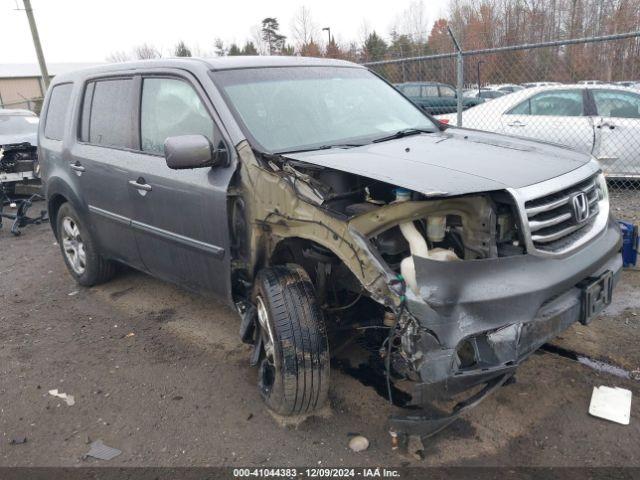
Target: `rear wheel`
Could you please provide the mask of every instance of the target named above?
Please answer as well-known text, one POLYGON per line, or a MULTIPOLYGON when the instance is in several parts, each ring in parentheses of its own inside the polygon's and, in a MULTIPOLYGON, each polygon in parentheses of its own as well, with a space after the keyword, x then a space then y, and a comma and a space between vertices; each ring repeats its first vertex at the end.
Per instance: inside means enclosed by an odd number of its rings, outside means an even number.
POLYGON ((329 382, 329 358, 328 341, 322 313, 315 296, 313 286, 306 272, 297 265, 268 267, 258 274, 254 294, 254 302, 256 306, 259 327, 257 333, 263 350, 259 368, 259 388, 264 401, 271 410, 282 415, 298 415, 312 412, 322 406, 327 398, 329 382))
POLYGON ((91 286, 105 282, 112 278, 115 272, 115 264, 100 255, 95 241, 75 210, 69 203, 65 203, 59 208, 56 219, 58 242, 60 246, 66 266, 71 274, 80 285, 91 286))

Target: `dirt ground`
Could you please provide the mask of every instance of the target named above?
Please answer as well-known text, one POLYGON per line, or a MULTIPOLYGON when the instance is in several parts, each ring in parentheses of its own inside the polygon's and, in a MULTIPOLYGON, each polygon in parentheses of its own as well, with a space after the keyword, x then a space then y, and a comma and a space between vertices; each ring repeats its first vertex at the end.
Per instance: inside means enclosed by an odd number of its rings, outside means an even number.
MULTIPOLYGON (((323 466, 364 465, 617 466, 640 465, 640 382, 592 369, 555 353, 537 353, 519 369, 516 383, 502 388, 443 432, 426 441, 423 461, 391 451, 386 419, 391 410, 385 399, 353 377, 333 370, 330 404, 323 416, 310 418, 296 428, 282 426, 263 406, 256 387, 257 372, 248 365, 249 348, 238 340, 238 318, 232 310, 136 272, 125 271, 109 284, 89 289, 79 288, 68 275, 48 224, 25 228, 22 237, 12 237, 5 226, 0 236, 0 466, 65 466, 88 465, 131 466, 323 466), (629 387, 634 395, 630 425, 626 427, 587 415, 592 388, 599 385, 629 387), (123 453, 110 461, 82 460, 90 441, 100 439, 123 453), (346 446, 353 433, 365 435, 372 443, 367 451, 355 454, 346 446), (75 396, 73 407, 47 393, 52 388, 75 396), (11 445, 11 440, 26 435, 27 443, 11 445)), ((588 327, 577 326, 564 333, 555 343, 573 351, 615 364, 629 371, 640 369, 640 272, 627 271, 608 313, 588 327)))

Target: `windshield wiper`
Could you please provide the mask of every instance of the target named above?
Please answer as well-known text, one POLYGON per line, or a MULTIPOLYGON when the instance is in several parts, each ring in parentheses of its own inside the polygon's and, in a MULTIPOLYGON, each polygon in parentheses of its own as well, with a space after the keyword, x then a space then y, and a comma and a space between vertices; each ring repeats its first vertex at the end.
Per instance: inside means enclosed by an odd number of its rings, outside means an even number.
POLYGON ((345 143, 343 144, 330 144, 314 147, 303 148, 294 150, 276 152, 277 155, 281 155, 295 153, 314 151, 321 150, 325 150, 335 148, 350 148, 357 147, 365 145, 361 143, 345 143))
POLYGON ((406 128, 398 131, 393 134, 378 138, 372 140, 372 143, 376 143, 383 142, 390 140, 402 138, 408 136, 415 135, 423 133, 434 133, 433 130, 418 128, 406 128))

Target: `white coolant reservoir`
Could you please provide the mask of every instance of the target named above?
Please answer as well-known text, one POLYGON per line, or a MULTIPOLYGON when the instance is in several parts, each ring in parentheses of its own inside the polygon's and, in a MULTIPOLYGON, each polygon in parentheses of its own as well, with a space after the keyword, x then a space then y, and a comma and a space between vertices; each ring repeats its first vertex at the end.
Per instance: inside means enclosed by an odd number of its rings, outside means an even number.
MULTIPOLYGON (((411 256, 404 258, 401 262, 401 273, 408 287, 417 295, 419 291, 416 279, 414 256, 440 261, 454 261, 460 259, 453 251, 441 248, 436 248, 429 250, 426 240, 416 227, 413 221, 409 221, 399 225, 401 232, 409 244, 411 256)), ((434 216, 427 218, 427 234, 432 241, 443 241, 446 228, 446 216, 434 216)), ((396 189, 396 202, 408 201, 411 197, 410 192, 404 189, 396 189)))

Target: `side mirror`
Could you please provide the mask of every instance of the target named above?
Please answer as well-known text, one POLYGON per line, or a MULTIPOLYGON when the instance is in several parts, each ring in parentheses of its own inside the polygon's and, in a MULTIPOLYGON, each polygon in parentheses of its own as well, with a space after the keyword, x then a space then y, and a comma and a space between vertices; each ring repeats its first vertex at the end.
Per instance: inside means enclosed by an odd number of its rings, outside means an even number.
POLYGON ((168 167, 172 169, 190 169, 226 165, 227 161, 227 154, 226 149, 215 149, 208 138, 202 135, 181 135, 167 138, 164 143, 164 154, 166 161, 168 167))

